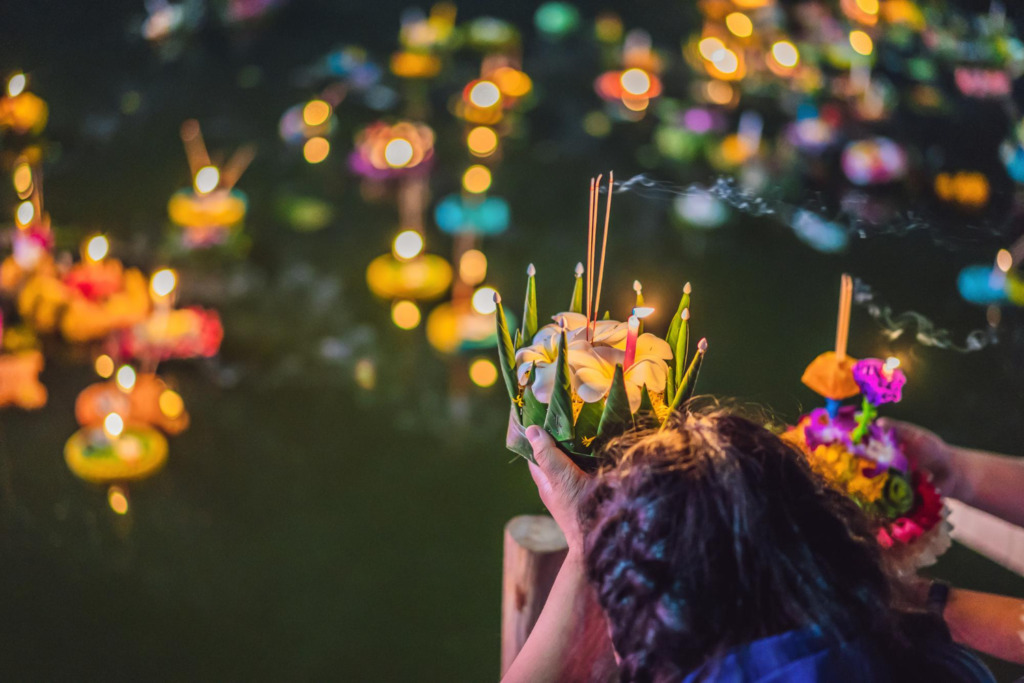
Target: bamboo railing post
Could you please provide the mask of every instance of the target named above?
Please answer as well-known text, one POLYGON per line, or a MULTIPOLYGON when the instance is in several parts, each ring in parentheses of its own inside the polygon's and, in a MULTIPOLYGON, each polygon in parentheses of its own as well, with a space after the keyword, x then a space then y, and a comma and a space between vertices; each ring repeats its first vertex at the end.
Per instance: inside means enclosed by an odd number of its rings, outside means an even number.
POLYGON ((538 515, 521 515, 511 519, 505 526, 502 597, 501 664, 502 676, 506 672, 525 643, 539 616, 568 550, 564 535, 551 517, 538 515))

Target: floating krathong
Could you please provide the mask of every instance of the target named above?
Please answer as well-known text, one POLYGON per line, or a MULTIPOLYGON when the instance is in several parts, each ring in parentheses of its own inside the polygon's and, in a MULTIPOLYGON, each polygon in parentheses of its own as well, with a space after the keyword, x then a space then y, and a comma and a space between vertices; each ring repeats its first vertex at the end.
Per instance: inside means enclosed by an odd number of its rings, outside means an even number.
POLYGON ((607 102, 618 103, 627 110, 633 112, 643 112, 649 105, 650 101, 660 96, 663 88, 658 74, 661 68, 661 61, 651 48, 650 36, 646 32, 635 30, 626 35, 622 53, 622 69, 605 72, 595 81, 594 87, 598 95, 607 102))
POLYGON ((394 239, 392 252, 379 256, 368 265, 366 275, 367 283, 371 291, 377 296, 384 299, 413 300, 428 300, 440 297, 450 286, 453 274, 450 264, 441 256, 423 253, 423 237, 418 231, 408 230, 401 233, 394 239))
POLYGON ((442 2, 433 6, 428 17, 418 10, 408 10, 403 14, 401 28, 399 37, 402 49, 391 56, 390 67, 393 74, 401 78, 422 79, 432 78, 440 72, 442 62, 440 53, 447 48, 453 34, 456 11, 454 4, 442 2))
POLYGON ((42 205, 42 175, 35 171, 25 158, 21 158, 16 162, 13 177, 13 183, 21 201, 15 212, 15 226, 11 231, 12 253, 0 263, 0 293, 9 296, 16 296, 26 281, 34 275, 51 275, 56 271, 52 254, 54 243, 49 214, 44 211, 42 205))
POLYGON ((163 314, 155 313, 142 322, 119 331, 111 337, 111 355, 128 359, 142 359, 163 361, 174 359, 205 358, 213 357, 218 353, 223 336, 223 327, 218 312, 197 307, 189 307, 170 311, 163 314))
POLYGON ((173 195, 168 204, 168 213, 172 222, 182 230, 181 241, 186 248, 202 248, 225 244, 240 228, 247 210, 247 197, 233 187, 251 162, 255 153, 254 148, 248 146, 240 148, 222 168, 213 164, 207 151, 198 122, 194 120, 188 120, 182 125, 181 136, 184 143, 193 181, 192 187, 180 190, 173 195))
POLYGON ((48 107, 45 101, 27 90, 27 76, 23 73, 15 73, 8 78, 5 91, 0 98, 0 132, 10 130, 19 135, 38 134, 45 128, 48 118, 48 107))
POLYGON ((356 137, 356 146, 349 158, 349 166, 353 172, 369 180, 381 181, 425 174, 429 170, 433 155, 434 133, 428 126, 420 123, 401 121, 392 125, 382 122, 373 123, 361 131, 356 137))
POLYGON ((529 425, 542 426, 581 466, 593 468, 602 445, 612 438, 641 424, 663 425, 673 411, 683 409, 692 395, 708 342, 702 338, 688 364, 690 328, 690 286, 686 286, 665 338, 643 331, 644 319, 655 310, 645 306, 638 282, 636 304, 626 322, 613 321, 608 313, 599 315, 613 182, 609 175, 604 234, 599 246, 597 231, 601 177, 591 181, 586 278, 583 264, 578 265, 569 309, 552 317, 554 322, 538 327, 535 276, 529 273, 521 328, 512 337, 500 298, 496 294, 499 366, 512 403, 506 447, 532 461, 532 450, 524 434, 529 425), (601 247, 600 266, 597 260, 597 246, 601 247))
POLYGON ((25 335, 9 329, 3 323, 3 317, 0 313, 0 337, 3 341, 0 357, 0 407, 13 406, 28 410, 42 408, 47 400, 47 390, 38 377, 44 366, 44 359, 42 354, 36 347, 34 335, 25 335))
POLYGON ((325 138, 331 134, 336 126, 337 120, 333 113, 333 108, 331 104, 323 99, 316 98, 307 102, 297 104, 287 110, 282 117, 279 126, 279 134, 285 142, 294 145, 300 145, 313 138, 325 138))
POLYGON ((79 395, 75 404, 75 417, 81 427, 99 427, 109 413, 118 413, 127 423, 148 425, 156 428, 169 435, 179 434, 188 427, 190 419, 180 395, 168 387, 162 379, 151 373, 136 375, 131 366, 122 366, 113 380, 88 385, 79 395))
POLYGON ((168 452, 167 440, 159 431, 143 424, 126 423, 119 413, 109 413, 99 426, 84 427, 75 432, 65 444, 65 461, 71 471, 81 479, 100 484, 112 482, 142 479, 156 473, 165 463, 168 452))
POLYGON ((852 293, 852 280, 844 274, 841 292, 836 351, 818 356, 805 373, 803 382, 827 399, 827 406, 812 411, 782 436, 806 455, 813 469, 864 509, 875 523, 879 542, 885 549, 885 560, 900 574, 910 575, 921 567, 933 564, 950 545, 950 525, 944 520, 948 513, 938 493, 924 473, 912 467, 892 430, 883 428, 875 421, 881 404, 900 401, 906 379, 897 358, 856 360, 846 355, 845 349, 852 293), (862 393, 861 407, 842 406, 840 401, 862 393))

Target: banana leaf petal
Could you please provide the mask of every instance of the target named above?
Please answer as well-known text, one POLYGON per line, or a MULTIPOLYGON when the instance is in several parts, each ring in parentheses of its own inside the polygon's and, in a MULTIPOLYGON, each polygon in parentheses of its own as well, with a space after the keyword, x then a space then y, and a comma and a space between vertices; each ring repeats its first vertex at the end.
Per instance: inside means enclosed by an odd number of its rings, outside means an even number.
POLYGON ((633 425, 633 419, 625 384, 622 366, 617 364, 612 383, 605 404, 598 429, 598 439, 603 441, 618 435, 633 425))
POLYGON ((510 399, 514 403, 515 412, 520 412, 518 407, 520 396, 518 382, 515 371, 515 352, 512 340, 510 336, 508 326, 503 307, 500 301, 500 297, 496 297, 496 328, 499 364, 510 399))
POLYGON ((565 442, 573 439, 573 412, 566 334, 561 332, 556 362, 556 375, 552 395, 543 427, 558 441, 565 442))
POLYGON ((506 439, 506 445, 507 449, 526 459, 530 462, 534 462, 532 447, 525 434, 525 427, 520 420, 514 405, 510 409, 510 415, 506 439))

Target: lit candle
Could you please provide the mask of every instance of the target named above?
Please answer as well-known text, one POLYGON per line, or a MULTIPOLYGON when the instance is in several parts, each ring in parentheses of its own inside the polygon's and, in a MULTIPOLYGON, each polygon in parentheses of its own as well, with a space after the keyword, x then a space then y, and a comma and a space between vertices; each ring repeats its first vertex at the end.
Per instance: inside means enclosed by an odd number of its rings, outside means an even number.
MULTIPOLYGON (((634 314, 638 308, 643 308, 644 302, 642 291, 642 286, 639 280, 634 280, 633 286, 636 296, 634 310, 634 314)), ((640 328, 639 326, 638 334, 643 334, 643 324, 641 320, 640 328)))
POLYGON ((109 242, 105 236, 98 234, 87 239, 82 245, 81 254, 83 261, 88 264, 96 264, 102 262, 106 257, 109 251, 109 242))
POLYGON ((900 366, 901 362, 897 357, 889 357, 882 366, 882 375, 887 382, 892 380, 894 371, 900 366))
POLYGON ((636 315, 631 315, 628 320, 628 328, 627 339, 623 369, 627 370, 635 361, 637 339, 640 325, 640 318, 636 315))
POLYGON ((117 441, 122 435, 124 428, 124 422, 122 416, 115 412, 111 412, 103 419, 102 429, 103 435, 112 447, 116 445, 117 441))

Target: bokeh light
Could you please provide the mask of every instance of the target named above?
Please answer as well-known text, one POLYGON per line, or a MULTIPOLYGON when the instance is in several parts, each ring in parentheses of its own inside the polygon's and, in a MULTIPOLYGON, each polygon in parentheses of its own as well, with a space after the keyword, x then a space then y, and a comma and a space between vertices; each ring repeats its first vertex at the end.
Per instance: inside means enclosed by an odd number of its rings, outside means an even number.
POLYGON ((24 90, 27 84, 27 79, 24 73, 17 73, 10 77, 7 84, 7 91, 9 96, 15 97, 21 94, 24 90))
POLYGON ((330 150, 330 142, 325 138, 319 136, 308 139, 303 146, 303 155, 306 161, 311 164, 317 164, 323 162, 329 154, 330 150))
POLYGON ((727 48, 723 48, 715 52, 711 60, 712 64, 721 72, 728 75, 735 74, 739 67, 739 58, 735 52, 727 48))
POLYGON ((124 391, 129 391, 133 389, 136 383, 136 371, 129 365, 124 365, 118 369, 115 380, 119 388, 124 391))
POLYGON ((203 194, 207 194, 216 189, 220 181, 220 174, 218 169, 214 166, 205 166, 196 173, 195 182, 195 188, 198 193, 203 194))
POLYGON ((732 12, 726 16, 725 20, 726 26, 730 32, 738 37, 745 38, 751 36, 753 32, 753 24, 749 17, 741 12, 732 12))
POLYGON ((114 485, 108 489, 108 503, 112 511, 119 515, 123 515, 127 514, 129 506, 127 497, 124 490, 119 486, 114 485))
POLYGON ((795 45, 789 41, 783 40, 777 42, 772 45, 771 52, 776 62, 784 67, 791 68, 796 66, 799 61, 799 54, 795 45))
POLYGON ((492 180, 492 176, 490 171, 486 166, 480 165, 472 165, 465 173, 463 177, 463 186, 466 191, 475 194, 479 194, 487 191, 491 184, 492 180))
POLYGON ((487 259, 484 253, 475 249, 470 249, 463 253, 459 262, 459 273, 460 279, 468 284, 473 285, 480 283, 486 278, 487 268, 487 259))
POLYGON ((25 201, 18 205, 15 215, 17 223, 20 225, 25 226, 29 225, 35 217, 35 207, 31 201, 25 201))
POLYGON ((408 165, 414 156, 414 150, 412 145, 409 140, 402 138, 396 138, 389 141, 385 147, 384 156, 386 163, 393 168, 402 168, 408 165))
POLYGON ((101 354, 95 359, 94 368, 98 376, 104 379, 108 379, 113 375, 115 367, 114 361, 109 355, 101 354))
POLYGON ((109 240, 103 235, 95 235, 88 239, 86 243, 85 252, 88 261, 94 262, 98 262, 104 259, 109 254, 109 240))
POLYGON ((12 178, 13 185, 20 198, 24 198, 31 190, 33 186, 33 180, 31 168, 27 163, 22 162, 18 164, 14 170, 12 178))
POLYGON ((879 0, 856 0, 856 4, 859 9, 867 14, 874 15, 878 14, 879 10, 879 0))
POLYGON ((176 419, 184 413, 184 402, 181 396, 176 392, 170 389, 165 389, 160 395, 158 401, 158 405, 161 412, 164 416, 170 419, 176 419))
POLYGON ((871 54, 873 50, 873 42, 870 36, 865 32, 861 30, 855 30, 850 32, 849 37, 850 44, 853 50, 860 55, 867 56, 871 54))
POLYGON ((421 318, 421 312, 416 303, 408 300, 402 300, 394 302, 391 312, 393 323, 399 328, 408 330, 416 328, 420 324, 421 318))
POLYGON ((621 85, 624 91, 632 95, 642 95, 648 92, 651 86, 651 81, 649 76, 643 69, 633 68, 625 71, 621 74, 620 79, 621 85))
POLYGON ((469 375, 472 382, 478 386, 486 388, 492 386, 498 380, 498 370, 492 361, 486 358, 477 358, 470 364, 469 371, 469 375))
POLYGON ((489 156, 494 153, 497 148, 498 142, 498 137, 494 130, 487 126, 477 126, 471 130, 467 136, 467 145, 471 153, 476 156, 481 157, 489 156))
POLYGON ((393 245, 393 252, 396 257, 402 260, 409 260, 414 258, 420 254, 424 246, 424 241, 422 235, 417 230, 406 230, 399 233, 394 240, 393 245))
POLYGON ((996 259, 996 266, 1004 273, 1009 271, 1013 265, 1013 257, 1010 251, 1006 249, 1000 249, 997 254, 996 259))
POLYGON ((497 291, 490 287, 480 287, 474 293, 472 299, 472 305, 475 311, 483 315, 491 314, 495 312, 497 307, 494 299, 497 291))
POLYGON ((109 414, 104 418, 103 425, 103 430, 108 438, 113 439, 120 437, 124 429, 124 421, 121 415, 115 412, 109 414))
POLYGON ((325 123, 331 115, 331 108, 329 104, 322 100, 313 100, 304 105, 302 116, 305 124, 312 127, 319 126, 325 123))
POLYGON ((501 98, 501 93, 499 88, 494 82, 486 80, 481 80, 471 87, 469 94, 469 99, 470 103, 477 107, 484 108, 489 108, 498 104, 501 98))
POLYGON ((177 277, 175 271, 171 269, 162 269, 155 272, 152 276, 150 285, 152 293, 160 297, 166 297, 174 291, 177 283, 177 277))

